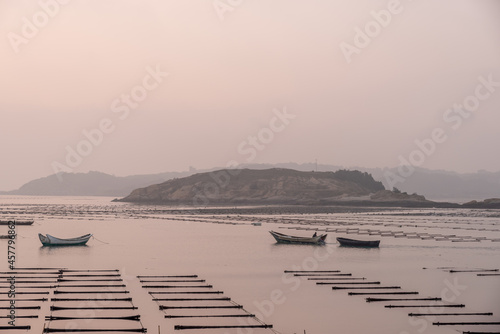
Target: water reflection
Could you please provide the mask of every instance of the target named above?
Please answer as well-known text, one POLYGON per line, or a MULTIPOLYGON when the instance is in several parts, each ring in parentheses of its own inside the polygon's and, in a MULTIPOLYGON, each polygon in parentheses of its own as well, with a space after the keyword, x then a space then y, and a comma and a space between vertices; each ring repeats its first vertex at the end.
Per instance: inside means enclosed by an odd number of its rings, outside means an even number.
POLYGON ((90 254, 92 248, 87 245, 78 245, 76 246, 40 246, 39 249, 39 255, 42 256, 50 256, 63 254, 66 255, 73 254, 86 255, 90 254))

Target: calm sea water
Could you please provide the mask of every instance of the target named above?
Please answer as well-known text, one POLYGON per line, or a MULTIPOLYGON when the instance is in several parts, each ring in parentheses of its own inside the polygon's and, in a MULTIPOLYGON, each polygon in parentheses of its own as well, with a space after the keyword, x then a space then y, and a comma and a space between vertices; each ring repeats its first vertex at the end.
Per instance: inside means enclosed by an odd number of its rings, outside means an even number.
MULTIPOLYGON (((481 331, 500 331, 500 326, 432 326, 435 321, 500 321, 500 276, 480 276, 472 272, 451 273, 441 267, 463 270, 500 268, 500 242, 491 240, 500 239, 500 211, 450 210, 406 210, 356 213, 283 215, 202 215, 195 212, 163 212, 163 207, 149 207, 110 202, 112 198, 92 197, 44 197, 0 196, 0 218, 36 219, 34 226, 17 226, 16 267, 61 267, 77 269, 119 269, 141 317, 149 333, 157 333, 160 325, 162 333, 271 333, 270 330, 245 329, 195 330, 174 331, 174 324, 227 324, 229 320, 164 319, 164 314, 139 282, 138 275, 197 275, 252 313, 281 333, 399 333, 454 333, 466 330, 481 331), (466 304, 465 308, 443 308, 438 312, 493 312, 494 316, 428 317, 409 317, 408 313, 426 311, 418 308, 386 308, 389 302, 366 303, 365 296, 351 296, 344 290, 333 290, 328 285, 316 285, 315 281, 284 274, 284 270, 336 270, 372 281, 380 281, 383 286, 401 286, 403 291, 418 291, 420 295, 411 297, 445 297, 447 304, 466 304), (268 230, 297 235, 312 236, 313 228, 328 229, 327 246, 287 245, 276 244, 268 230), (41 247, 37 233, 47 233, 61 237, 72 237, 92 232, 95 237, 84 247, 57 248, 41 247), (337 236, 381 240, 380 249, 341 248, 335 240, 337 236), (422 238, 369 235, 368 230, 427 234, 429 238, 422 238), (444 235, 451 239, 471 241, 476 238, 482 241, 468 242, 436 241, 431 235, 444 235), (361 235, 332 230, 346 227, 367 230, 361 235), (253 226, 251 222, 262 222, 262 226, 253 226)), ((31 324, 33 333, 41 333, 45 321, 41 319, 17 319, 19 325, 31 324)), ((7 240, 0 240, 0 269, 8 272, 7 253, 7 240)), ((7 234, 7 226, 0 226, 0 234, 7 234)), ((433 303, 412 301, 406 305, 433 303)), ((1 319, 0 326, 6 325, 7 319, 1 319)))

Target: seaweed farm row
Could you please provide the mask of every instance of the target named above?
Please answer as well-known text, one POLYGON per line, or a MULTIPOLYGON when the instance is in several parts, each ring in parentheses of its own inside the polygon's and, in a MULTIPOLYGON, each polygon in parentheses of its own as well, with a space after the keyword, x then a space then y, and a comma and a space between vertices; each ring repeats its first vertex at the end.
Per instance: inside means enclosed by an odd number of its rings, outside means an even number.
POLYGON ((138 276, 143 288, 147 290, 151 297, 158 305, 159 309, 165 313, 164 317, 173 321, 175 330, 220 329, 252 329, 252 333, 259 333, 258 329, 270 329, 274 326, 265 323, 249 312, 245 310, 243 306, 235 302, 230 298, 224 295, 223 291, 217 290, 196 275, 144 275, 138 276))
MULTIPOLYGON (((314 283, 319 287, 331 289, 335 293, 345 292, 350 296, 363 297, 367 303, 376 303, 387 309, 406 311, 409 317, 419 318, 421 323, 437 326, 451 326, 455 330, 465 334, 500 333, 500 318, 492 312, 481 312, 470 310, 463 304, 454 302, 456 297, 453 284, 449 283, 447 288, 438 296, 423 296, 417 291, 404 289, 399 285, 388 285, 381 282, 364 277, 357 276, 338 270, 323 270, 303 271, 285 270, 285 274, 289 275, 298 276, 314 283)), ((478 269, 471 272, 483 272, 498 271, 498 269, 478 269)), ((447 268, 452 272, 470 272, 470 270, 455 270, 447 268)))
MULTIPOLYGON (((2 299, 2 305, 15 302, 14 316, 15 325, 2 323, 2 328, 8 330, 33 330, 35 324, 40 324, 39 318, 43 320, 43 333, 81 332, 131 332, 144 333, 148 330, 141 324, 141 318, 131 296, 124 283, 119 271, 115 269, 105 270, 75 270, 56 268, 17 268, 13 270, 0 273, 2 283, 15 276, 15 299, 2 299)), ((1 317, 7 321, 13 318, 1 317)), ((7 292, 2 288, 2 295, 7 292)))
MULTIPOLYGON (((120 333, 147 333, 141 320, 142 316, 118 269, 78 270, 55 268, 16 268, 15 270, 0 272, 0 283, 6 283, 15 276, 15 299, 7 298, 9 286, 1 285, 0 309, 6 312, 0 319, 0 330, 38 331, 37 327, 43 319, 43 333, 57 333, 74 332, 97 333, 107 332, 120 333), (15 303, 14 318, 8 315, 13 299, 15 303), (9 324, 11 318, 15 319, 15 325, 9 324)), ((222 291, 216 290, 196 275, 170 275, 156 276, 146 275, 137 277, 143 289, 145 289, 168 321, 173 322, 170 327, 188 334, 193 330, 199 330, 252 329, 254 333, 278 332, 272 330, 272 325, 266 324, 228 297, 222 291)))

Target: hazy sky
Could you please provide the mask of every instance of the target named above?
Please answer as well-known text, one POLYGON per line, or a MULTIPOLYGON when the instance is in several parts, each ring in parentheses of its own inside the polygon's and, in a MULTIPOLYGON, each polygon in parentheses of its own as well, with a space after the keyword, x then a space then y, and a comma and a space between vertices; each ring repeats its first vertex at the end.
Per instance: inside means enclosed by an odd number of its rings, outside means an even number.
POLYGON ((95 170, 118 175, 128 175, 224 166, 231 161, 239 163, 318 162, 345 166, 388 167, 399 166, 401 158, 426 168, 471 172, 481 169, 500 171, 500 2, 496 0, 393 0, 389 1, 279 0, 162 0, 156 1, 98 0, 2 0, 0 4, 0 144, 2 156, 0 190, 14 189, 32 179, 49 175, 64 167, 66 171, 83 172, 95 170), (421 148, 415 143, 417 139, 426 144, 421 148), (91 140, 85 136, 84 131, 92 133, 91 140))

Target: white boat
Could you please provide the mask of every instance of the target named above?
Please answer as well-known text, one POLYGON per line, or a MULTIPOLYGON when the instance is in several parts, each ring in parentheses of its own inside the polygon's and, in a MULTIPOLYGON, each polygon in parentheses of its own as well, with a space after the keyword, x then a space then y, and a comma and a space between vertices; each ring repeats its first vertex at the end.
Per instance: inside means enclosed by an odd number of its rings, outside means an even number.
POLYGON ((315 235, 311 237, 303 237, 287 235, 277 232, 273 231, 269 231, 270 233, 275 239, 278 243, 286 243, 309 244, 324 244, 327 234, 317 235, 315 235))
POLYGON ((48 234, 44 235, 40 233, 38 235, 41 242, 44 246, 66 246, 85 245, 87 242, 92 236, 92 234, 88 234, 73 238, 61 239, 63 238, 58 238, 48 234))

